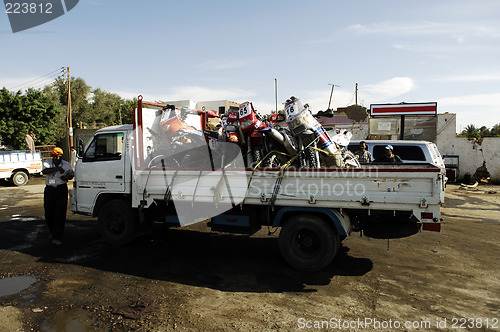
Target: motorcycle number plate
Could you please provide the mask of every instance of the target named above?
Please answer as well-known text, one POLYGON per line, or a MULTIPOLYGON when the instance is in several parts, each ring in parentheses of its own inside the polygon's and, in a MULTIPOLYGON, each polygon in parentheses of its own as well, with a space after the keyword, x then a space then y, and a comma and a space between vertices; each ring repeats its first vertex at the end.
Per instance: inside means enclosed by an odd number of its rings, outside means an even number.
POLYGON ((239 118, 242 118, 247 116, 251 114, 252 112, 251 108, 251 104, 248 103, 241 106, 240 105, 239 112, 239 118))
POLYGON ((286 121, 288 122, 292 121, 300 114, 300 110, 297 108, 297 104, 295 103, 291 103, 293 104, 290 104, 285 107, 285 111, 286 121))

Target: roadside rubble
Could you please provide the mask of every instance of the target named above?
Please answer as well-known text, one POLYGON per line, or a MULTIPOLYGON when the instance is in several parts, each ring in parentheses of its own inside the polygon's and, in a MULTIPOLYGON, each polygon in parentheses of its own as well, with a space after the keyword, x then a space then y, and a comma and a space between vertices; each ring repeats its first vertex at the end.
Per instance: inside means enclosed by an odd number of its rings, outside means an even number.
POLYGON ((139 300, 127 306, 114 308, 112 311, 113 314, 120 315, 125 318, 136 320, 141 318, 145 315, 154 311, 158 310, 158 306, 155 300, 149 298, 144 300, 139 300))
POLYGON ((473 185, 469 185, 462 183, 460 185, 459 190, 465 190, 477 193, 497 194, 497 191, 486 188, 479 187, 479 183, 476 181, 473 185))

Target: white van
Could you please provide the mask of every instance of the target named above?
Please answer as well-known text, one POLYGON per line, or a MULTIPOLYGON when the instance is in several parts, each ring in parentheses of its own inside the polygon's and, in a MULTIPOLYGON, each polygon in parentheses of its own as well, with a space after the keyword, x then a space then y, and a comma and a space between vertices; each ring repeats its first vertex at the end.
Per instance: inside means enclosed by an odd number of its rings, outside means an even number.
MULTIPOLYGON (((403 161, 403 163, 427 163, 435 165, 445 170, 445 165, 442 157, 435 143, 427 141, 395 140, 365 140, 368 150, 372 155, 373 160, 385 155, 385 147, 388 145, 392 145, 394 154, 399 156, 403 161)), ((354 153, 359 150, 359 144, 362 140, 351 140, 348 149, 354 153)))

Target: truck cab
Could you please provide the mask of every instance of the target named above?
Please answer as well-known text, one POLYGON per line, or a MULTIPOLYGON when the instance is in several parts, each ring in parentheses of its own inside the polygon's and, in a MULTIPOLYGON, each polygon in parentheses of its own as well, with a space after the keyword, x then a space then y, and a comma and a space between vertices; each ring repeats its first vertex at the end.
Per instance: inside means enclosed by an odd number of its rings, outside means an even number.
POLYGON ((86 190, 73 190, 70 199, 74 204, 73 211, 76 212, 95 216, 97 202, 108 196, 125 195, 130 194, 131 186, 130 187, 131 178, 130 155, 124 151, 129 146, 132 139, 132 125, 122 125, 105 128, 97 131, 91 141, 84 147, 79 148, 79 157, 75 167, 76 178, 73 187, 86 190))

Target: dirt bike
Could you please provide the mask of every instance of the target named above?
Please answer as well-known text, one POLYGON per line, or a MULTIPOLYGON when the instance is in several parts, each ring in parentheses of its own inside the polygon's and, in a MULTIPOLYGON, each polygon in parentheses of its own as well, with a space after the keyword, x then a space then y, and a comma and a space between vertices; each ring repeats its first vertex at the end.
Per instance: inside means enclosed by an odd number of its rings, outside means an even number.
POLYGON ((347 146, 350 139, 349 135, 340 133, 336 136, 339 143, 331 138, 311 112, 307 104, 303 105, 301 101, 295 97, 291 97, 285 104, 285 110, 286 122, 292 133, 297 139, 301 155, 300 160, 300 166, 313 168, 322 167, 321 162, 327 166, 348 167, 355 167, 351 157, 344 147, 347 146), (338 144, 343 143, 347 141, 347 145, 338 144), (348 160, 348 165, 344 160, 348 160))
POLYGON ((350 151, 347 148, 349 144, 352 137, 352 133, 346 130, 342 129, 336 129, 336 135, 332 136, 333 142, 338 146, 341 153, 342 159, 342 167, 351 168, 357 168, 361 167, 358 158, 350 151))
POLYGON ((185 109, 176 109, 173 106, 162 109, 162 114, 158 117, 159 121, 153 126, 147 129, 151 135, 148 139, 151 140, 151 145, 147 147, 148 156, 146 160, 147 167, 188 168, 200 169, 205 168, 215 168, 220 167, 222 156, 222 149, 217 149, 217 133, 205 130, 205 131, 196 128, 187 123, 189 117, 194 115, 199 116, 198 112, 185 109))
POLYGON ((221 126, 222 131, 221 135, 223 136, 224 141, 231 142, 231 143, 242 144, 241 140, 239 130, 238 114, 234 112, 230 111, 227 115, 222 117, 221 122, 222 128, 221 126))
MULTIPOLYGON (((240 127, 247 138, 248 164, 254 167, 258 165, 262 167, 277 167, 282 164, 286 155, 293 155, 298 153, 297 146, 293 137, 283 128, 274 128, 266 123, 265 119, 260 119, 251 102, 246 102, 240 105, 239 112, 239 119, 240 127)), ((280 122, 284 120, 283 115, 277 115, 271 120, 269 124, 280 122)))

